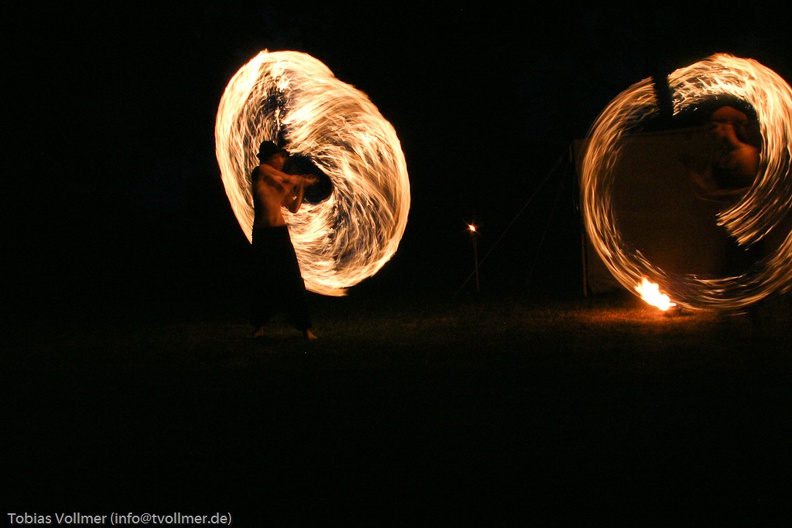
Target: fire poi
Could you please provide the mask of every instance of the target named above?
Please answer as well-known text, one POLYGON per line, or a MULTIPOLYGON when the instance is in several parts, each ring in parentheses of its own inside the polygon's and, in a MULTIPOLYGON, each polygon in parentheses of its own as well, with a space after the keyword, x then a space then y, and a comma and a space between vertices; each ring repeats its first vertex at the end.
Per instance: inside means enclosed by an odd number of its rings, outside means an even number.
POLYGON ((254 213, 249 178, 251 171, 258 163, 256 156, 258 145, 264 140, 280 142, 294 155, 306 160, 330 180, 332 189, 316 203, 305 203, 298 213, 286 216, 307 289, 323 295, 340 296, 350 287, 375 274, 395 253, 405 229, 410 206, 410 190, 406 162, 395 130, 363 92, 341 81, 320 61, 304 53, 291 51, 270 52, 265 50, 244 65, 230 80, 220 101, 215 128, 216 153, 225 190, 240 227, 250 241, 254 213))
POLYGON ((692 310, 731 310, 744 308, 773 294, 787 292, 792 284, 792 231, 781 225, 792 202, 792 178, 790 174, 790 143, 792 139, 792 90, 786 82, 771 70, 755 61, 724 54, 716 54, 690 66, 679 69, 667 76, 674 116, 701 104, 709 98, 726 95, 745 101, 755 110, 762 138, 758 173, 753 183, 734 204, 719 213, 718 221, 741 245, 750 246, 772 233, 781 235, 779 244, 765 254, 759 262, 743 273, 730 276, 706 278, 691 274, 672 274, 658 266, 624 240, 613 210, 612 190, 616 166, 626 137, 659 112, 652 78, 640 81, 617 96, 596 119, 587 137, 587 146, 581 169, 582 208, 586 232, 601 259, 618 282, 631 292, 644 296, 644 292, 660 296, 662 307, 673 303, 692 310))

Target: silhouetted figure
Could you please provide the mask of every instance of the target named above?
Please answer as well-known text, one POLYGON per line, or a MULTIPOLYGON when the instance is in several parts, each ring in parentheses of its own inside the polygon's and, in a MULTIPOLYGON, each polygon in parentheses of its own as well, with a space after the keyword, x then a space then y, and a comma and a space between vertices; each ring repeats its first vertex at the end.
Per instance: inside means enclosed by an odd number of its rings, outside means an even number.
POLYGON ((730 106, 723 106, 713 112, 710 118, 711 133, 714 142, 713 155, 708 172, 698 174, 695 182, 699 187, 701 198, 721 202, 726 206, 732 205, 752 184, 757 174, 759 162, 759 149, 748 142, 746 130, 748 119, 744 113, 730 106))
MULTIPOLYGON (((759 166, 759 149, 749 142, 747 132, 748 118, 745 113, 731 106, 722 106, 711 114, 709 122, 712 142, 712 151, 707 170, 693 173, 698 197, 706 200, 716 202, 721 211, 734 205, 755 180, 759 166)), ((761 257, 762 251, 761 242, 748 247, 740 245, 734 237, 727 233, 723 267, 721 274, 725 276, 737 276, 742 274, 761 257)))
POLYGON ((282 211, 283 206, 294 214, 300 209, 306 187, 314 184, 317 180, 315 176, 291 175, 282 171, 288 156, 288 152, 269 141, 261 142, 258 156, 261 164, 252 171, 251 181, 254 209, 254 219, 252 235, 251 322, 254 328, 254 337, 264 337, 265 325, 275 313, 285 313, 293 325, 308 339, 317 339, 311 330, 312 323, 307 306, 306 291, 296 255, 282 211))

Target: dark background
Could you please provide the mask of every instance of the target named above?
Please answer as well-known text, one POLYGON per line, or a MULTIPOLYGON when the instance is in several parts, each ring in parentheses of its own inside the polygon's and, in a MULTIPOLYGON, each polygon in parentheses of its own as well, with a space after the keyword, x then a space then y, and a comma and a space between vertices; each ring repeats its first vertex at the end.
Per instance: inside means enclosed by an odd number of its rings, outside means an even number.
POLYGON ((39 511, 232 512, 245 526, 261 524, 261 513, 293 521, 365 519, 362 525, 508 525, 510 512, 525 523, 572 518, 579 511, 591 526, 602 516, 641 525, 713 525, 779 509, 789 519, 789 434, 792 429, 787 303, 767 308, 766 329, 747 316, 663 316, 634 300, 581 299, 580 234, 570 150, 609 101, 636 81, 683 67, 719 51, 752 58, 792 80, 786 16, 756 3, 716 11, 698 6, 662 4, 605 8, 565 4, 513 7, 495 3, 425 7, 372 2, 357 8, 337 3, 195 2, 189 4, 128 2, 14 3, 4 7, 0 35, 3 60, 2 255, 2 363, 0 393, 4 406, 1 507, 39 511), (324 62, 338 78, 366 92, 399 134, 410 171, 413 208, 399 252, 377 275, 351 289, 349 299, 312 298, 321 339, 309 345, 282 327, 264 344, 250 339, 244 315, 244 259, 247 243, 226 200, 214 154, 214 115, 227 81, 243 64, 264 49, 305 51, 324 62), (466 225, 479 223, 482 296, 470 296, 473 256, 466 225))
POLYGON ((612 98, 638 80, 680 68, 718 51, 753 58, 790 79, 789 33, 778 10, 753 3, 729 11, 668 4, 614 7, 509 5, 489 3, 424 6, 369 3, 365 5, 202 1, 187 5, 134 3, 14 4, 3 19, 3 97, 6 119, 3 164, 3 287, 10 300, 5 309, 26 319, 82 313, 85 309, 124 310, 142 298, 147 306, 177 299, 212 308, 220 295, 243 289, 238 266, 247 243, 227 203, 214 154, 214 118, 225 84, 240 67, 263 49, 304 51, 324 62, 338 78, 366 92, 397 131, 408 163, 412 195, 411 217, 399 251, 380 273, 352 290, 352 295, 430 292, 447 295, 470 287, 473 257, 466 224, 478 222, 482 288, 522 291, 551 287, 581 293, 578 219, 571 148, 612 98))

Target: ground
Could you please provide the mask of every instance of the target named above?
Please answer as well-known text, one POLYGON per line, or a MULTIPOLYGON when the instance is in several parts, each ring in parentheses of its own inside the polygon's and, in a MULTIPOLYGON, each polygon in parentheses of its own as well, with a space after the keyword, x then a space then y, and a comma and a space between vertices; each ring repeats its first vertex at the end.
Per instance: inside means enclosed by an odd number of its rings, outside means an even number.
POLYGON ((386 306, 374 297, 333 299, 311 296, 319 342, 308 342, 277 320, 266 340, 253 340, 243 318, 234 313, 173 314, 172 318, 102 318, 46 329, 9 328, 3 359, 4 440, 3 501, 6 512, 159 513, 231 513, 235 525, 427 525, 460 526, 566 525, 581 517, 591 524, 627 521, 637 525, 708 524, 715 520, 787 519, 791 477, 788 437, 792 426, 792 368, 787 336, 791 316, 788 300, 780 299, 762 307, 759 318, 711 313, 663 315, 630 295, 554 298, 515 295, 497 298, 467 294, 453 299, 406 298, 386 306))

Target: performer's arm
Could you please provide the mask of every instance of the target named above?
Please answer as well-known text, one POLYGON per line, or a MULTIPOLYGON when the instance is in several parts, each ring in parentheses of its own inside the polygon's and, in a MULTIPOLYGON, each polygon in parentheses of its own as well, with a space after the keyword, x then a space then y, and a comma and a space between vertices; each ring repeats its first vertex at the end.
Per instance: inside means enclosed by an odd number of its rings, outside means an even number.
POLYGON ((301 176, 289 174, 276 169, 269 165, 263 164, 259 166, 265 174, 277 182, 287 188, 295 186, 302 182, 301 176))
POLYGON ((295 213, 300 209, 304 197, 305 187, 315 184, 317 180, 316 176, 306 175, 300 175, 296 177, 300 180, 293 188, 293 192, 289 195, 287 197, 284 204, 290 212, 295 213))
POLYGON ((295 213, 300 210, 300 206, 302 205, 303 198, 305 195, 305 185, 301 182, 294 186, 293 191, 287 196, 284 204, 290 213, 295 213))

